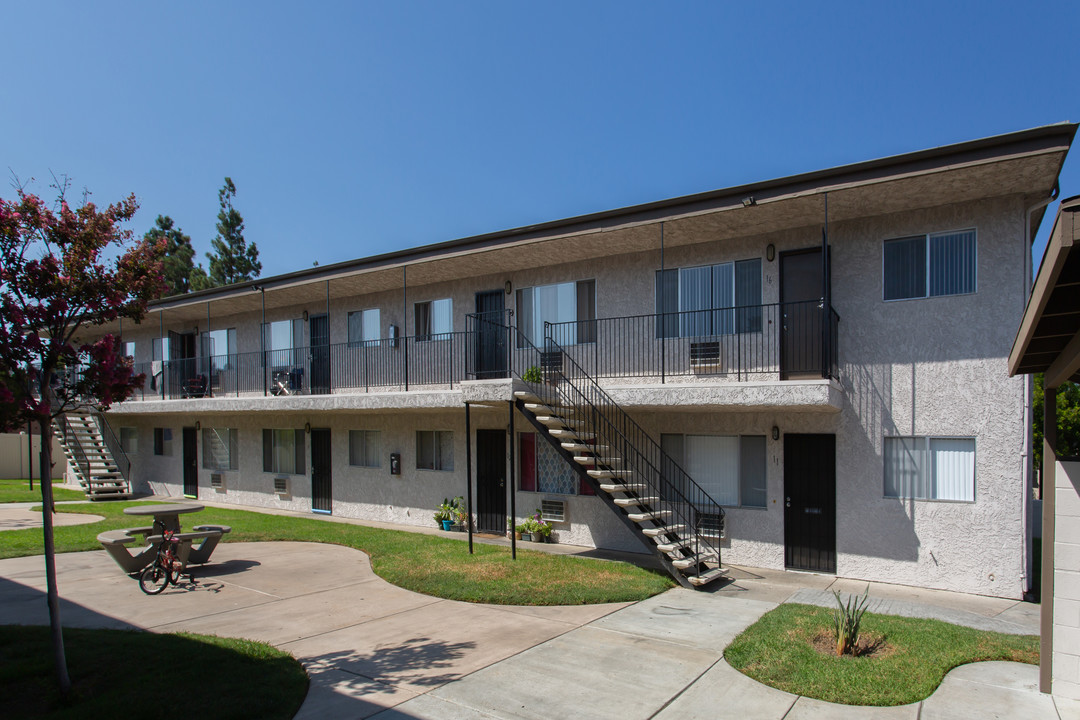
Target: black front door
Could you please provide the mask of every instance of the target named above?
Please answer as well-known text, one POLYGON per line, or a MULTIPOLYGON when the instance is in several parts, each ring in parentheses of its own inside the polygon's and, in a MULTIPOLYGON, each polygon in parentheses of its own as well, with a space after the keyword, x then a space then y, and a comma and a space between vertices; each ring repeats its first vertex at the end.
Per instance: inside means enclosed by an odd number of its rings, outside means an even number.
POLYGON ((506 530, 506 435, 504 430, 482 430, 476 430, 477 464, 477 509, 478 531, 504 534, 506 530))
POLYGON ((836 572, 835 531, 835 434, 784 434, 785 564, 787 568, 832 573, 836 572))
POLYGON ((197 497, 198 489, 197 444, 197 430, 193 427, 183 427, 182 432, 183 484, 183 494, 187 497, 197 497))
POLYGON ((476 293, 476 319, 474 348, 476 379, 507 377, 506 336, 504 309, 504 292, 499 290, 476 293))
POLYGON ((325 314, 311 317, 309 321, 310 378, 310 393, 315 394, 326 394, 330 392, 331 379, 330 374, 330 344, 329 321, 328 315, 325 314))
POLYGON ((331 431, 327 429, 319 429, 313 428, 310 432, 311 458, 312 508, 313 512, 328 513, 332 511, 331 447, 331 431))
POLYGON ((780 297, 782 318, 780 352, 780 379, 822 377, 823 369, 822 344, 822 309, 824 293, 822 258, 820 247, 783 253, 780 257, 780 297))

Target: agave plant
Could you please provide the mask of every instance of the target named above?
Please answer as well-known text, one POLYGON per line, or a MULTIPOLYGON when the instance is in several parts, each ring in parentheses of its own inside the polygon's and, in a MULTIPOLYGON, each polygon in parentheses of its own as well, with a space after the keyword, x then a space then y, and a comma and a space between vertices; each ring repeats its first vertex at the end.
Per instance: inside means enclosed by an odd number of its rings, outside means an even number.
POLYGON ((846 653, 853 654, 858 643, 861 620, 865 612, 868 601, 869 584, 862 597, 850 595, 846 605, 842 600, 838 591, 833 591, 838 607, 834 611, 833 617, 837 656, 841 656, 846 653))

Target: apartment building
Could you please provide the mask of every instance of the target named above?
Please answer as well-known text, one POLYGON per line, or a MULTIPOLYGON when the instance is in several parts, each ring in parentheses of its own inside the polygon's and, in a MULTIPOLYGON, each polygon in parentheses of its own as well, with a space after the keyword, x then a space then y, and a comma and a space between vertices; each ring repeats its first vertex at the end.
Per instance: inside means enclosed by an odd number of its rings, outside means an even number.
POLYGON ((1008 355, 1030 290, 1030 249, 1077 126, 1059 124, 918 152, 324 266, 157 301, 141 324, 117 327, 146 382, 142 393, 106 414, 127 457, 134 490, 425 526, 444 497, 468 496, 476 530, 504 532, 507 518, 543 508, 560 542, 657 553, 676 575, 700 585, 716 576, 718 563, 833 573, 839 576, 1017 598, 1029 587, 1030 381, 1009 376, 1008 355))

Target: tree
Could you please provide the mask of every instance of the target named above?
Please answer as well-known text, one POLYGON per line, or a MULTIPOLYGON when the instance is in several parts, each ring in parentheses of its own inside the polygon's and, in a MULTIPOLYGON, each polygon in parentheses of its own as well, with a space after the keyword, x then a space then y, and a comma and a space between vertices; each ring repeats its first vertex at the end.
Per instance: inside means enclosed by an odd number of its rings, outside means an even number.
POLYGON ((164 239, 166 244, 163 262, 163 272, 167 287, 166 295, 186 294, 193 289, 192 282, 194 250, 189 236, 183 233, 181 229, 175 226, 172 217, 159 215, 156 220, 156 225, 144 235, 145 240, 155 243, 164 239))
POLYGON ((214 287, 252 280, 258 276, 262 269, 255 243, 248 245, 243 236, 244 222, 239 212, 233 207, 232 200, 236 193, 236 188, 231 178, 226 177, 223 188, 219 191, 220 207, 217 226, 218 235, 211 242, 214 253, 208 253, 210 286, 214 287))
MULTIPOLYGON (((81 341, 82 332, 122 318, 141 319, 150 301, 164 290, 161 260, 165 244, 144 239, 133 245, 130 232, 118 226, 132 217, 138 207, 133 195, 102 210, 84 198, 82 206, 72 210, 64 198, 67 182, 61 185, 55 214, 39 198, 17 187, 18 201, 0 200, 0 431, 7 431, 32 421, 41 428, 40 477, 51 477, 52 420, 70 410, 87 405, 102 410, 128 397, 143 381, 143 375, 134 375, 130 359, 124 357, 118 338, 108 333, 94 341, 81 341)), ((59 612, 52 519, 54 509, 51 482, 41 482, 48 607, 57 679, 65 696, 70 690, 59 612)))
MULTIPOLYGON (((1057 423, 1057 454, 1061 456, 1080 456, 1080 384, 1066 381, 1059 386, 1056 393, 1057 423)), ((1036 373, 1034 380, 1033 415, 1033 455, 1036 468, 1042 469, 1044 397, 1044 374, 1036 373)))

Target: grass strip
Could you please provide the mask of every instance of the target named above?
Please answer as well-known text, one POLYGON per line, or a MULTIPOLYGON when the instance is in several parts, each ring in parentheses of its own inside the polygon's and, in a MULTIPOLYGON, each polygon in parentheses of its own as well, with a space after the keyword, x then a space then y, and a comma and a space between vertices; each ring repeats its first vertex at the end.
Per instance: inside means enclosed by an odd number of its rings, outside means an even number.
POLYGON ((64 628, 65 648, 73 686, 71 696, 66 700, 60 695, 55 678, 48 627, 0 626, 0 687, 5 719, 34 718, 91 720, 97 718, 112 720, 117 717, 162 718, 190 716, 221 718, 261 718, 286 720, 294 716, 306 696, 308 679, 302 665, 289 654, 264 643, 186 633, 160 634, 136 631, 64 628))
MULTIPOLYGON (((225 542, 264 541, 295 541, 339 544, 370 554, 374 571, 387 581, 404 588, 440 598, 472 602, 511 605, 567 605, 638 601, 673 587, 675 582, 665 574, 619 562, 609 562, 519 549, 516 562, 506 547, 476 543, 474 555, 468 553, 466 543, 451 538, 305 518, 264 514, 249 511, 208 507, 198 514, 183 516, 184 525, 223 524, 233 527, 225 542)), ((103 522, 54 528, 57 553, 102 549, 95 536, 105 530, 137 526, 147 520, 122 514, 122 508, 137 504, 129 501, 64 506, 64 511, 104 515, 103 522)), ((0 532, 0 558, 36 555, 43 553, 40 528, 0 532)))
MULTIPOLYGON (((27 502, 40 502, 42 498, 39 481, 35 479, 33 489, 29 489, 29 481, 25 479, 0 479, 0 503, 27 502)), ((54 500, 86 500, 85 492, 58 487, 54 481, 53 488, 54 500)))
POLYGON ((734 667, 755 680, 787 692, 837 703, 856 705, 891 706, 917 702, 932 694, 949 670, 966 663, 997 660, 1038 663, 1039 645, 1037 636, 1000 634, 954 625, 937 620, 910 618, 867 613, 863 618, 861 633, 885 643, 876 654, 865 657, 837 656, 817 650, 811 642, 825 633, 831 637, 832 609, 796 604, 782 604, 765 615, 736 638, 725 650, 725 658, 734 667))

